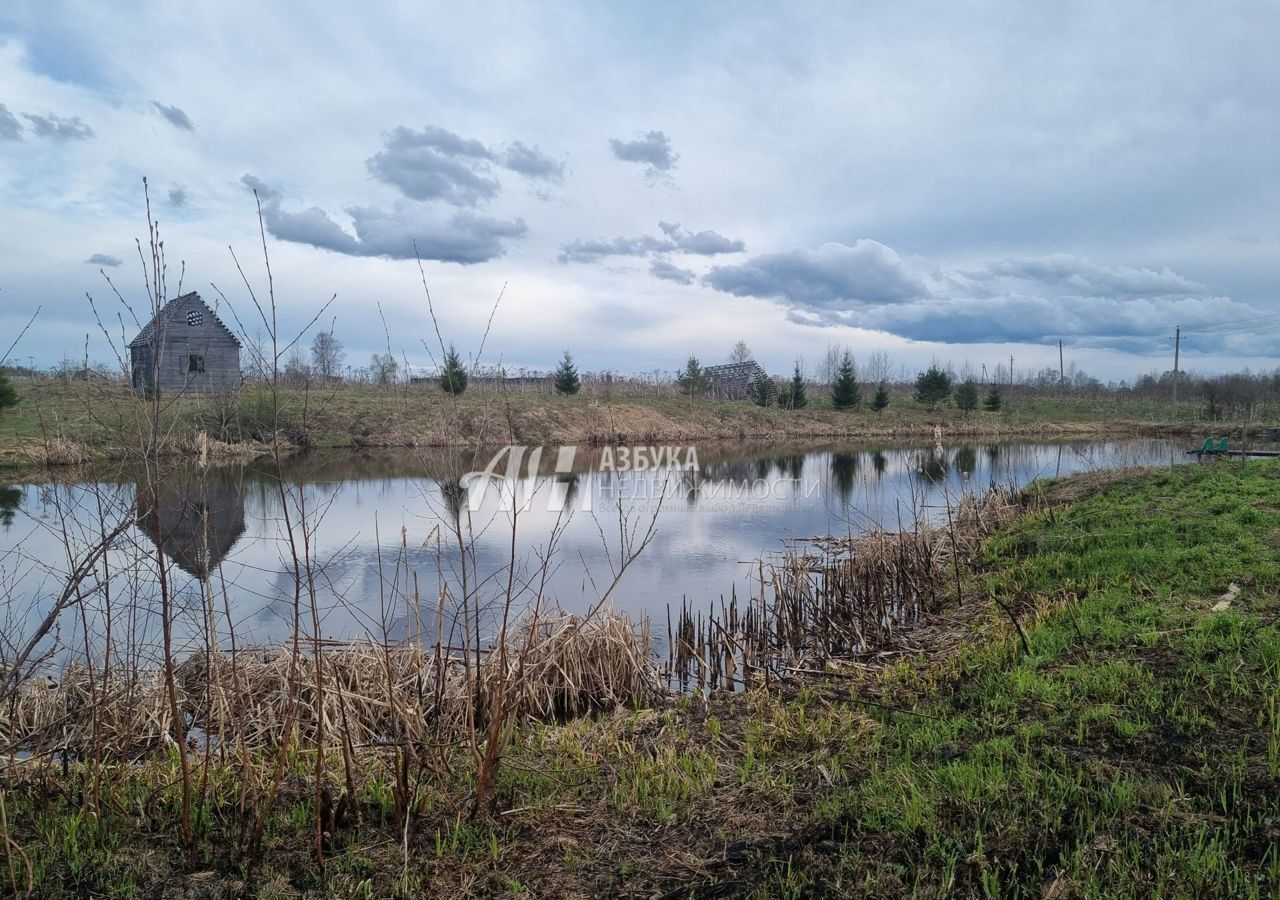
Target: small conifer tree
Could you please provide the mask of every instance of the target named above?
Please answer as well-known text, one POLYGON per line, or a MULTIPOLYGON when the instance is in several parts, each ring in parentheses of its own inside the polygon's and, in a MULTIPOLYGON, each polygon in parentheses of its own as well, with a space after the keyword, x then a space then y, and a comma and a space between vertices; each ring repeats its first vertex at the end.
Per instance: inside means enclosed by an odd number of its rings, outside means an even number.
POLYGON ((581 386, 579 377, 570 352, 567 348, 564 352, 563 357, 554 374, 554 386, 557 393, 563 395, 576 395, 579 391, 581 386))
POLYGON ((807 404, 807 399, 804 379, 799 361, 796 361, 793 377, 787 390, 788 400, 787 406, 792 409, 804 408, 807 404))
POLYGON ((861 402, 861 392, 857 382, 856 369, 851 355, 847 350, 843 355, 835 377, 832 383, 831 395, 834 408, 838 410, 854 409, 858 408, 861 402))
POLYGON ((979 400, 977 387, 972 379, 968 379, 955 390, 955 401, 957 408, 963 411, 967 414, 977 409, 979 400))
POLYGON ((755 380, 753 387, 753 401, 757 406, 764 407, 769 406, 773 398, 773 382, 768 376, 762 375, 755 380))
POLYGON ((890 403, 890 396, 885 382, 881 381, 878 385, 875 393, 871 402, 871 408, 878 413, 882 412, 890 403))
POLYGON ((984 406, 987 411, 996 412, 1002 408, 1003 404, 1001 393, 997 385, 991 384, 988 394, 984 402, 984 406))
POLYGON ((444 365, 440 380, 442 389, 447 393, 454 395, 461 395, 467 387, 467 375, 459 355, 452 343, 445 355, 444 365))
POLYGON ((939 402, 944 402, 950 397, 952 386, 952 380, 950 375, 935 364, 930 366, 928 370, 919 374, 915 384, 915 399, 933 409, 939 402))
POLYGON ((0 412, 7 408, 18 405, 18 396, 16 390, 11 382, 2 370, 0 370, 0 412))
POLYGON ((677 378, 677 384, 682 395, 692 398, 702 396, 707 388, 707 381, 699 361, 696 356, 690 356, 683 371, 677 378))

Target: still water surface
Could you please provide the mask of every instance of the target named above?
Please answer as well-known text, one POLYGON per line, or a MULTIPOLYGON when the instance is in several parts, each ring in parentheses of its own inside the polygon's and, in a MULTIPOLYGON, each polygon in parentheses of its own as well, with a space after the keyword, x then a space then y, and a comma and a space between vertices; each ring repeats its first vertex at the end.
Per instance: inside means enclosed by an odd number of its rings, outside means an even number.
MULTIPOLYGON (((1184 460, 1180 444, 1162 440, 1144 440, 927 445, 707 445, 696 448, 697 472, 667 468, 609 472, 610 458, 600 451, 578 450, 568 473, 554 474, 555 452, 547 451, 537 477, 520 482, 516 495, 528 505, 513 519, 495 488, 473 512, 455 479, 463 472, 484 469, 490 457, 414 451, 375 455, 314 456, 288 461, 279 473, 266 464, 212 468, 178 467, 160 486, 157 503, 139 513, 140 480, 123 469, 78 482, 0 484, 0 625, 10 645, 34 627, 61 588, 69 559, 95 539, 101 519, 133 522, 92 583, 89 641, 100 642, 109 598, 115 618, 114 633, 147 646, 158 636, 157 547, 165 561, 174 593, 178 644, 196 647, 214 615, 218 639, 243 645, 281 642, 291 633, 295 584, 289 539, 302 552, 301 501, 306 503, 306 542, 316 565, 315 592, 326 639, 432 632, 441 583, 459 595, 460 558, 452 522, 469 522, 475 551, 466 571, 475 596, 489 604, 506 593, 509 575, 521 606, 540 595, 545 603, 576 612, 587 609, 609 590, 630 534, 633 548, 652 527, 652 539, 608 595, 611 604, 638 619, 649 614, 664 633, 668 605, 708 603, 753 589, 754 561, 783 547, 788 538, 859 531, 877 523, 909 527, 916 516, 941 514, 947 497, 996 485, 1019 487, 1036 478, 1131 464, 1170 464, 1184 460)), ((84 619, 61 623, 60 642, 83 644, 84 619)))

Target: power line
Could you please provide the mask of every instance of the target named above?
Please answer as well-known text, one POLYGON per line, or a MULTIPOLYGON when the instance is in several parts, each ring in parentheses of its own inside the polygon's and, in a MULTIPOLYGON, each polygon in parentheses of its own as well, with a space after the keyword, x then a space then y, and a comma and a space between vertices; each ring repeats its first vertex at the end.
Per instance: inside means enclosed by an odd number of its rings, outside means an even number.
POLYGON ((1233 333, 1246 333, 1257 330, 1270 330, 1280 325, 1280 313, 1272 313, 1249 318, 1233 320, 1227 320, 1197 328, 1196 333, 1206 335, 1213 335, 1233 333))

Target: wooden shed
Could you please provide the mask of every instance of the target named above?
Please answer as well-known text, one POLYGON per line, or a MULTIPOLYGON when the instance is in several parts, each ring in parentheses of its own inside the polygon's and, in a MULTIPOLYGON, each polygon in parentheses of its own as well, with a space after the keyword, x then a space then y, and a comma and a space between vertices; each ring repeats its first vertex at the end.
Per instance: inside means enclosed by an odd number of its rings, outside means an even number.
POLYGON ((703 369, 703 375, 707 383, 709 396, 714 399, 727 400, 755 399, 758 384, 763 381, 771 401, 775 398, 776 388, 772 380, 759 364, 752 360, 744 362, 710 366, 703 369))
POLYGON ((163 393, 180 392, 216 392, 240 385, 240 341, 195 291, 170 300, 142 330, 130 344, 132 384, 135 391, 158 390, 163 393))

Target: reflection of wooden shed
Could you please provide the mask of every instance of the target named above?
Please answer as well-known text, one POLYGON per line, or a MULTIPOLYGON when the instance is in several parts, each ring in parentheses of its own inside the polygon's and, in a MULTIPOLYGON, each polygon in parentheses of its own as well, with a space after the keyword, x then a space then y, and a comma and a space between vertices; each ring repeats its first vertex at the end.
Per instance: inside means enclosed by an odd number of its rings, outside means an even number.
POLYGON ((758 384, 764 380, 771 402, 775 397, 776 387, 762 367, 753 360, 707 367, 702 371, 708 387, 708 394, 712 399, 733 400, 755 399, 758 384))
POLYGON ((153 500, 148 496, 153 493, 145 484, 139 484, 137 494, 137 525, 181 570, 201 579, 207 579, 216 569, 245 531, 245 507, 239 476, 236 472, 174 473, 178 476, 155 487, 153 500))

